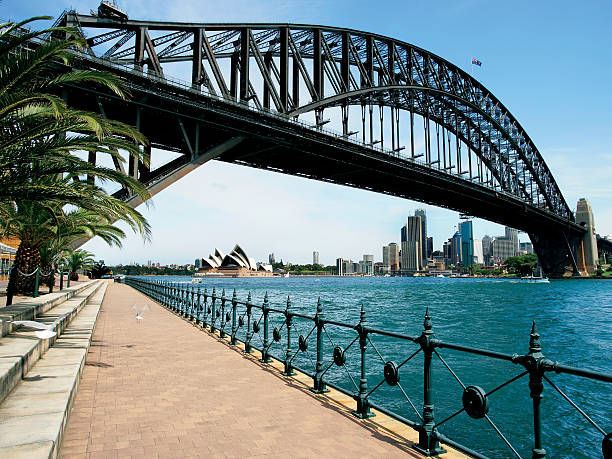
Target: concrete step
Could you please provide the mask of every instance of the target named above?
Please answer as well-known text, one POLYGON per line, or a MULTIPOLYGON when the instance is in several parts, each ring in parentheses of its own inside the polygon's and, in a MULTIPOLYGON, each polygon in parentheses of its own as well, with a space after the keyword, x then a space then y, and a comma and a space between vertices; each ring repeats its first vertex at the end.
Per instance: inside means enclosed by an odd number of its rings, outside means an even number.
MULTIPOLYGON (((14 331, 0 340, 0 402, 4 399, 55 341, 57 336, 47 340, 43 340, 37 337, 34 331, 25 331, 21 328, 15 328, 14 331)), ((48 302, 44 302, 42 307, 38 307, 36 314, 33 318, 40 322, 47 323, 57 322, 56 330, 59 336, 89 299, 102 285, 103 281, 94 281, 71 295, 66 300, 52 308, 47 308, 48 302)))
POLYGON ((66 301, 90 287, 96 282, 94 280, 70 287, 54 293, 42 295, 36 298, 31 298, 3 308, 0 308, 1 336, 5 336, 19 328, 10 322, 12 321, 25 320, 35 320, 41 314, 66 301))
POLYGON ((55 341, 53 345, 27 373, 23 379, 0 406, 0 458, 53 458, 57 457, 67 419, 76 393, 99 312, 108 283, 104 282, 89 298, 78 314, 55 341))

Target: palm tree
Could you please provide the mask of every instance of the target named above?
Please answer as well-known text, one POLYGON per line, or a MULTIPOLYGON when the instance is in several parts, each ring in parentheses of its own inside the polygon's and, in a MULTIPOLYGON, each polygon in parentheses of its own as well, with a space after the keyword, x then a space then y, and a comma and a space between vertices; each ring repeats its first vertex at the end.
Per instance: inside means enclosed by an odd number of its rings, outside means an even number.
POLYGON ((66 257, 68 266, 70 273, 70 279, 74 281, 78 281, 78 275, 77 271, 82 269, 85 270, 89 269, 95 265, 95 261, 92 253, 82 249, 78 249, 76 250, 68 252, 66 257))
MULTIPOLYGON (((112 226, 113 221, 122 220, 146 238, 150 235, 149 225, 140 213, 123 202, 107 194, 95 181, 116 183, 145 200, 150 196, 144 186, 134 178, 116 170, 94 165, 72 154, 76 151, 93 152, 107 154, 119 161, 124 161, 118 151, 123 150, 148 165, 148 157, 140 147, 147 142, 143 135, 131 126, 104 118, 98 114, 72 109, 56 94, 67 84, 96 85, 121 97, 126 97, 127 93, 121 81, 110 73, 95 71, 64 71, 61 63, 68 63, 73 57, 72 49, 84 46, 85 42, 74 29, 59 27, 34 32, 24 31, 23 27, 38 19, 50 19, 42 16, 17 23, 0 24, 0 221, 3 235, 16 235, 20 241, 7 291, 7 305, 15 292, 31 292, 34 279, 22 277, 41 266, 41 247, 46 263, 58 255, 58 248, 47 245, 68 240, 61 235, 66 203, 88 212, 92 223, 112 226), (60 34, 66 38, 49 41, 39 41, 46 34, 60 34)), ((81 231, 81 237, 96 235, 89 231, 81 231)), ((79 229, 84 230, 88 225, 81 223, 79 229)))
POLYGON ((69 174, 73 177, 87 176, 117 183, 146 199, 148 195, 144 187, 135 179, 113 169, 93 165, 71 154, 75 151, 104 153, 124 162, 118 150, 124 150, 148 165, 148 158, 140 146, 147 141, 135 128, 122 123, 106 119, 99 114, 71 109, 56 95, 64 85, 96 85, 121 97, 128 96, 123 83, 111 73, 96 71, 62 71, 58 64, 68 63, 73 57, 72 49, 84 46, 85 42, 74 29, 58 27, 32 32, 23 32, 23 27, 38 19, 50 19, 47 17, 37 17, 22 22, 0 24, 0 201, 21 199, 54 201, 89 208, 87 188, 55 183, 52 187, 43 180, 58 174, 69 174), (40 41, 41 36, 52 33, 63 35, 67 38, 51 41, 40 41))

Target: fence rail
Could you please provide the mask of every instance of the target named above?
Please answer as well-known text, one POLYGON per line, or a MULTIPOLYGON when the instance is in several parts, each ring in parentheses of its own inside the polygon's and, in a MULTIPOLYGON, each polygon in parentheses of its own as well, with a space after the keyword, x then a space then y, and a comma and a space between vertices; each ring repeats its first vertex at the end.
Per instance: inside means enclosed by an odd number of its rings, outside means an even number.
POLYGON ((356 403, 354 416, 364 419, 374 416, 372 408, 406 424, 418 432, 419 438, 416 449, 429 457, 444 453, 442 442, 471 456, 481 458, 486 456, 447 437, 437 429, 463 412, 473 419, 484 419, 517 458, 522 456, 488 414, 490 405, 489 397, 495 392, 528 376, 529 395, 532 400, 533 428, 532 458, 544 458, 547 454, 542 441, 541 413, 540 406, 545 383, 551 387, 595 429, 602 435, 601 451, 605 459, 612 459, 612 434, 601 427, 548 377, 547 373, 566 374, 612 384, 612 375, 568 366, 547 359, 542 352, 540 336, 533 321, 527 354, 507 354, 446 342, 435 337, 432 320, 427 309, 425 314, 423 331, 414 336, 368 327, 363 305, 359 322, 355 324, 326 319, 320 299, 314 317, 293 311, 289 296, 284 309, 271 307, 267 292, 261 304, 254 303, 250 293, 245 301, 239 300, 235 290, 229 298, 224 290, 219 295, 214 287, 211 292, 197 284, 143 279, 139 277, 127 276, 125 282, 181 316, 212 332, 218 332, 221 338, 228 336, 231 345, 237 345, 239 331, 243 330, 245 352, 250 353, 255 349, 261 352, 261 361, 267 363, 271 360, 270 348, 278 344, 283 352, 284 375, 293 375, 295 369, 313 378, 312 392, 320 394, 327 392, 329 386, 352 397, 356 403), (442 348, 508 362, 522 367, 522 371, 489 391, 475 385, 466 386, 441 354, 442 348), (462 388, 462 408, 438 422, 434 416, 433 361, 439 361, 462 388), (423 353, 423 404, 420 411, 410 398, 400 382, 400 369, 419 353, 423 353), (419 420, 418 422, 405 418, 389 408, 371 401, 371 397, 383 384, 398 389, 419 420), (373 340, 374 336, 383 336, 415 345, 401 362, 385 359, 373 340), (371 388, 368 384, 368 348, 372 349, 384 367, 378 383, 371 388), (343 368, 354 389, 349 391, 328 381, 325 376, 332 367, 343 368), (353 376, 347 367, 347 352, 354 346, 358 347, 360 357, 358 378, 353 376), (338 327, 352 334, 353 339, 344 347, 336 344, 327 330, 338 327), (312 363, 312 369, 298 367, 294 362, 298 354, 306 354, 312 363), (296 321, 306 322, 308 331, 294 336, 298 331, 296 321), (316 344, 316 356, 314 362, 310 356, 309 343, 313 338, 316 344), (273 314, 276 318, 276 325, 271 332, 273 314), (259 347, 254 342, 255 336, 259 341, 259 347))

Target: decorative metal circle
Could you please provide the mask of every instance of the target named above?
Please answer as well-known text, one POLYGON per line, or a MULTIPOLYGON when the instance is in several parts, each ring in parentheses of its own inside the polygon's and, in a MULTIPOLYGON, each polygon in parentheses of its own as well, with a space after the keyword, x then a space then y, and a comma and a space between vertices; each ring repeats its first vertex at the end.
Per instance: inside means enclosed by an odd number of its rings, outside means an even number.
POLYGON ((273 339, 275 342, 279 342, 281 338, 281 335, 279 329, 275 327, 273 331, 273 339))
POLYGON ((253 324, 253 331, 254 333, 258 333, 260 329, 259 323, 256 321, 254 321, 253 324))
POLYGON ((462 400, 465 411, 471 417, 475 419, 481 419, 487 414, 489 410, 486 392, 480 386, 468 386, 463 393, 462 400))
POLYGON ((387 383, 391 386, 396 386, 400 380, 399 370, 396 364, 391 361, 387 361, 384 366, 384 378, 387 383))
POLYGON ((226 315, 226 322, 229 322, 231 320, 231 316, 230 312, 227 312, 226 315))
POLYGON ((244 324, 244 319, 241 315, 239 318, 238 325, 239 323, 239 327, 242 327, 244 324))
POLYGON ((604 438, 602 444, 602 450, 604 459, 612 459, 612 432, 609 432, 604 438))
POLYGON ((346 360, 343 349, 339 346, 334 347, 333 356, 334 363, 338 366, 342 366, 345 364, 346 360))
POLYGON ((307 341, 303 335, 300 335, 298 339, 298 346, 301 352, 306 352, 308 348, 308 346, 307 341))

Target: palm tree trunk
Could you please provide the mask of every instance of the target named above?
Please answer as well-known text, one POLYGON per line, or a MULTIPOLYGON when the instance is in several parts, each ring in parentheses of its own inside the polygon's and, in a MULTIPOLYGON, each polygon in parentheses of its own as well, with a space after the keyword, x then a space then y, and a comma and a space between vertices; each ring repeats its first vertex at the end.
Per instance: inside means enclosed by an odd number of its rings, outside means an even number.
POLYGON ((32 295, 34 290, 35 280, 35 274, 31 275, 40 265, 40 253, 38 248, 22 241, 20 244, 16 253, 7 288, 7 305, 12 304, 13 295, 23 294, 32 295))

